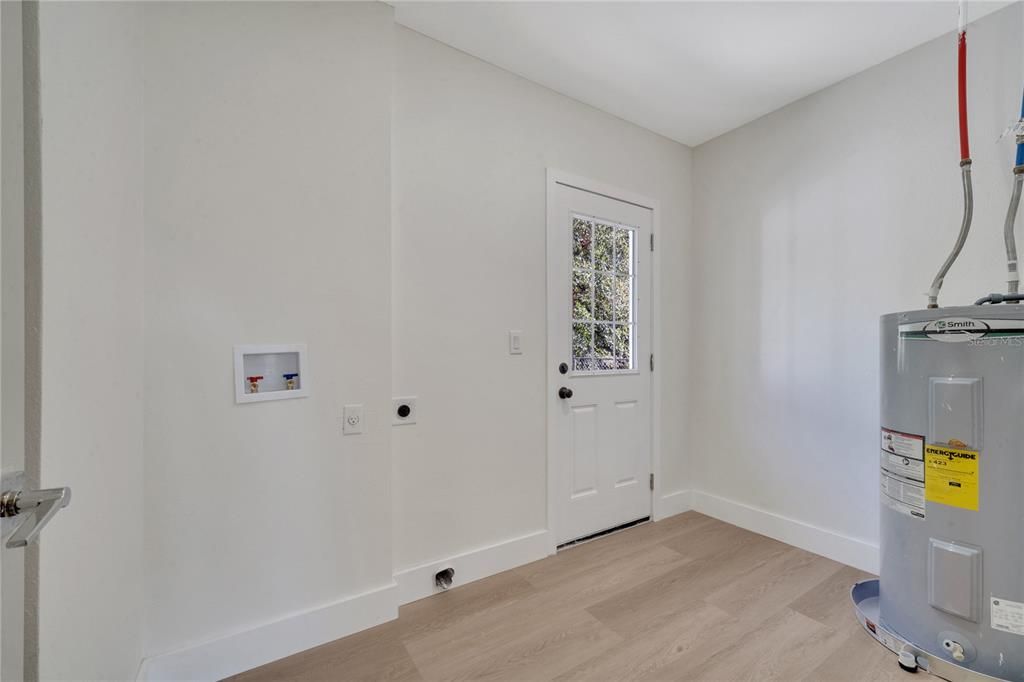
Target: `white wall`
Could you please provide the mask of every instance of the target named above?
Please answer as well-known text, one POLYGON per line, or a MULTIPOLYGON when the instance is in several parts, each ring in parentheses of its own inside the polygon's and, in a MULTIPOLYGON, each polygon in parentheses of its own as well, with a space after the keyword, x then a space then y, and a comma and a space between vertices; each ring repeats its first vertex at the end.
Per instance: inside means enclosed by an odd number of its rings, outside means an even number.
POLYGON ((346 634, 352 623, 344 613, 329 625, 305 622, 286 637, 268 627, 263 639, 241 641, 231 636, 327 606, 332 609, 345 598, 391 584, 389 229, 389 131, 393 26, 390 7, 379 3, 170 3, 146 7, 145 258, 146 656, 212 643, 201 657, 156 661, 151 676, 223 675, 241 660, 252 665, 289 652, 282 641, 304 647, 346 634), (307 342, 312 396, 307 399, 234 405, 232 355, 234 343, 307 342), (366 404, 365 434, 342 438, 341 417, 344 403, 366 404))
POLYGON ((685 385, 686 273, 680 258, 686 252, 690 212, 690 149, 520 78, 407 29, 397 27, 393 144, 393 291, 394 395, 418 395, 418 424, 394 429, 395 487, 395 566, 400 570, 546 529, 546 420, 545 169, 555 167, 661 200, 662 304, 659 312, 666 346, 657 350, 663 373, 663 492, 689 487, 682 456, 685 385), (524 330, 524 355, 509 356, 507 334, 510 329, 524 330))
MULTIPOLYGON (((886 311, 923 306, 925 291, 960 222, 951 37, 921 47, 693 151, 394 25, 384 4, 227 3, 42 4, 40 24, 43 197, 43 483, 74 487, 74 505, 48 528, 41 558, 40 647, 43 677, 132 677, 142 655, 154 677, 227 674, 393 615, 392 572, 545 529, 545 168, 555 167, 660 199, 662 430, 662 492, 694 490, 697 507, 739 520, 782 517, 869 567, 876 535, 877 316, 886 311), (231 346, 256 342, 307 342, 314 395, 306 400, 234 405, 231 346), (390 427, 390 396, 419 395, 419 424, 390 427), (349 401, 367 405, 366 434, 342 438, 339 415, 349 401), (507 355, 507 330, 524 329, 525 355, 507 355)), ((971 31, 971 95, 978 229, 946 284, 944 302, 962 302, 1003 285, 1001 223, 1010 184, 1011 144, 993 142, 1014 118, 1019 100, 1021 6, 980 21, 971 31)))
POLYGON ((38 52, 33 44, 29 63, 38 61, 41 143, 30 165, 42 171, 26 181, 42 189, 41 205, 30 206, 35 227, 41 229, 42 279, 41 319, 41 481, 44 486, 71 486, 73 502, 46 527, 39 557, 39 678, 44 679, 130 679, 136 676, 141 651, 143 434, 142 429, 143 319, 142 305, 143 91, 141 5, 130 3, 39 3, 38 52))
MULTIPOLYGON (((927 287, 955 239, 961 217, 955 97, 955 38, 949 34, 696 148, 694 155, 694 245, 686 288, 693 301, 692 387, 702 396, 691 404, 688 451, 695 479, 696 507, 775 531, 865 567, 877 566, 878 316, 887 312, 925 307, 927 287), (751 513, 744 505, 819 528, 822 532, 751 513)), ((1012 139, 996 140, 1017 117, 1021 103, 1021 4, 972 24, 968 34, 970 117, 976 204, 974 233, 946 281, 940 304, 967 304, 987 292, 1005 290, 1002 226, 1011 185, 1012 139)))

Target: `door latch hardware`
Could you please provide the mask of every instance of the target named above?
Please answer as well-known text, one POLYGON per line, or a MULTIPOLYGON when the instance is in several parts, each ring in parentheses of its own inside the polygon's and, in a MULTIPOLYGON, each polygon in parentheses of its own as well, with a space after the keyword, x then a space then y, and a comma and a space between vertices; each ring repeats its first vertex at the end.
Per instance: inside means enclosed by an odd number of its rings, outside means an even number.
POLYGON ((70 504, 71 490, 67 487, 36 490, 6 490, 0 493, 0 518, 8 518, 24 516, 24 520, 19 523, 6 542, 6 547, 11 548, 24 547, 36 540, 42 530, 58 511, 70 504))

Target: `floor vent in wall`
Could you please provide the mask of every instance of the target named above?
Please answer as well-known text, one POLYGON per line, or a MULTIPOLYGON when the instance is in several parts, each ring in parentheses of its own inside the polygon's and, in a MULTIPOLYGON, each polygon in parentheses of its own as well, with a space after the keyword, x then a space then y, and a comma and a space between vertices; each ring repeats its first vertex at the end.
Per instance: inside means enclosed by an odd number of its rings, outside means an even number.
POLYGON ((626 523, 620 525, 606 530, 595 533, 573 540, 567 542, 557 546, 557 550, 566 549, 626 529, 645 523, 650 521, 650 517, 646 517, 626 523))

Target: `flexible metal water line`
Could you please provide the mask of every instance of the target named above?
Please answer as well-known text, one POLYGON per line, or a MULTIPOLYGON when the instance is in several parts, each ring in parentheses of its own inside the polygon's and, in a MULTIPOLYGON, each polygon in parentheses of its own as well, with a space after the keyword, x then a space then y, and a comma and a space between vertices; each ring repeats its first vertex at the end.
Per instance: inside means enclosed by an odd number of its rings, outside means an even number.
POLYGON ((969 148, 968 133, 966 78, 966 36, 967 14, 966 0, 960 0, 958 7, 959 17, 957 40, 957 98, 962 181, 964 198, 964 212, 960 231, 953 249, 937 273, 928 292, 928 308, 938 308, 938 295, 946 275, 961 252, 969 232, 973 216, 973 190, 971 176, 971 161, 969 148))
POLYGON ((955 245, 936 275, 929 290, 928 297, 928 308, 937 308, 937 298, 945 277, 951 267, 959 255, 967 238, 970 229, 973 216, 973 191, 971 175, 971 160, 961 161, 964 207, 961 227, 955 245))
MULTIPOLYGON (((1004 225, 1004 238, 1007 257, 1008 278, 1007 293, 1012 294, 1018 293, 1019 279, 1017 256, 1017 250, 1015 240, 1014 229, 1024 183, 1024 167, 1018 165, 1014 170, 1014 180, 1013 189, 1004 225)), ((1007 303, 1017 303, 1017 300, 1008 300, 1007 303)))

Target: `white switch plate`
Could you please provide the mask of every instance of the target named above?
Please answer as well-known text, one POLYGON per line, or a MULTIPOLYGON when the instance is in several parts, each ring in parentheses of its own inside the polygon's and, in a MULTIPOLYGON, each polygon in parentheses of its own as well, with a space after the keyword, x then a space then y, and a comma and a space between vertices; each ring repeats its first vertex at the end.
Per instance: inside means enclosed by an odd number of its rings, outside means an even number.
POLYGON ((514 355, 518 355, 523 353, 522 346, 522 330, 509 330, 509 354, 514 355))
POLYGON ((363 423, 364 417, 362 404, 353 404, 349 405, 345 405, 343 411, 343 435, 353 435, 363 433, 363 423))

